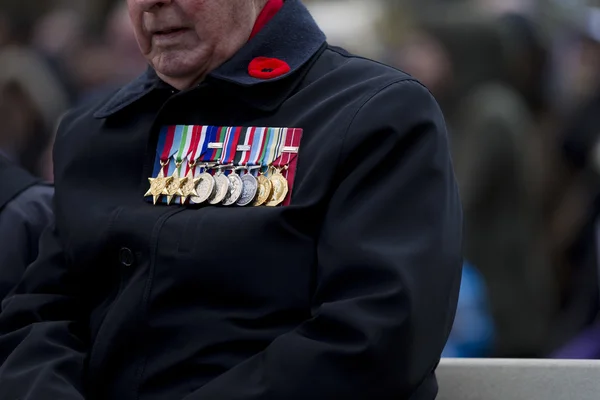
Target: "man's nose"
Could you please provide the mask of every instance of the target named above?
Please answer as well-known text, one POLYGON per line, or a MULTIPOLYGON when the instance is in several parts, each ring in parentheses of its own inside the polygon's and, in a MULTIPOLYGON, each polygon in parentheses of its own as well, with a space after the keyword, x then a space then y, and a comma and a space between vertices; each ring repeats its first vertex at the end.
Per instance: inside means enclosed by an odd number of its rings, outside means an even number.
POLYGON ((131 0, 137 3, 141 8, 143 11, 148 12, 152 12, 165 6, 170 4, 175 0, 131 0))

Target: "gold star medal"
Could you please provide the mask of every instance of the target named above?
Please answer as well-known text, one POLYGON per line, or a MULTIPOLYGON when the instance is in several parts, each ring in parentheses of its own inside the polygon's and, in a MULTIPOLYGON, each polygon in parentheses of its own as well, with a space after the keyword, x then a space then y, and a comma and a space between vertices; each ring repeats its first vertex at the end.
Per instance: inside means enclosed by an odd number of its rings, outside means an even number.
POLYGON ((150 185, 149 190, 145 193, 144 197, 153 196, 153 204, 156 205, 158 200, 160 196, 168 194, 167 187, 171 184, 172 178, 170 177, 165 177, 164 172, 164 168, 169 162, 161 162, 161 167, 159 172, 156 178, 148 178, 150 185))
POLYGON ((196 187, 201 179, 200 177, 194 178, 193 173, 193 167, 191 167, 187 174, 185 178, 185 183, 182 184, 180 201, 183 206, 186 202, 189 197, 194 197, 198 196, 196 187))
POLYGON ((172 202, 175 196, 183 196, 182 187, 187 181, 188 179, 187 177, 181 178, 179 176, 179 169, 180 165, 176 165, 175 171, 174 171, 170 181, 166 186, 167 203, 169 206, 172 202))

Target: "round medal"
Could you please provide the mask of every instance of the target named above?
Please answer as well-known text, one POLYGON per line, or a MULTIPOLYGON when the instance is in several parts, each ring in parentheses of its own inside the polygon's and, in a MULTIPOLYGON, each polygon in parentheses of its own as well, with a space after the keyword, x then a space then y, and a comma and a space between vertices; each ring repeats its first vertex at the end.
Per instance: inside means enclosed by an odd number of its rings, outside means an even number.
POLYGON ((214 176, 216 187, 213 193, 208 200, 209 204, 214 205, 221 203, 227 194, 229 188, 230 182, 228 178, 223 173, 219 173, 214 176))
POLYGON ((208 200, 212 196, 216 189, 216 185, 214 177, 210 173, 204 172, 198 176, 199 181, 196 186, 196 191, 198 195, 190 198, 191 202, 195 204, 201 204, 208 200))
POLYGON ((269 178, 273 186, 272 193, 270 197, 267 201, 266 206, 273 207, 278 205, 282 203, 285 199, 288 193, 289 188, 288 183, 284 176, 278 171, 275 171, 269 178))
POLYGON ((258 181, 252 174, 248 173, 241 177, 243 184, 241 197, 237 202, 237 206, 246 206, 255 200, 256 195, 257 197, 258 187, 258 181))
POLYGON ((253 206, 259 206, 264 204, 268 200, 271 195, 272 189, 272 183, 264 175, 260 175, 257 177, 258 187, 258 192, 254 202, 253 201, 253 206))
POLYGON ((229 188, 225 197, 221 204, 226 206, 230 206, 236 203, 240 198, 242 194, 243 190, 243 182, 239 175, 234 171, 227 177, 230 183, 229 188))

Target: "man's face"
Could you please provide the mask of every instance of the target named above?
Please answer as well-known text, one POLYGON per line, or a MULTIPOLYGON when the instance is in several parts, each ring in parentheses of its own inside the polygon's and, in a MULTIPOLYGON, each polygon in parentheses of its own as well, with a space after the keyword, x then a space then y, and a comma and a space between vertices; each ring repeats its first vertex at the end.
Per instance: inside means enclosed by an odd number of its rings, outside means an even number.
POLYGON ((138 42, 142 53, 162 79, 175 86, 189 86, 227 60, 240 49, 248 39, 257 16, 260 11, 259 6, 266 2, 262 0, 127 0, 130 15, 138 42))

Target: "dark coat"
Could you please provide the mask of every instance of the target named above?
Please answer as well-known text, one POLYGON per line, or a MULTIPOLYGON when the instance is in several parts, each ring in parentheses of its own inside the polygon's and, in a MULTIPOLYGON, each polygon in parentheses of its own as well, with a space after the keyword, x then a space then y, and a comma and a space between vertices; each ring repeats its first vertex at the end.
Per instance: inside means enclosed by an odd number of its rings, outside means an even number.
POLYGON ((56 222, 42 239, 41 254, 0 316, 0 398, 28 400, 116 399, 120 400, 211 399, 434 399, 437 389, 434 372, 452 324, 460 281, 462 217, 442 115, 430 92, 410 77, 393 69, 325 45, 325 38, 299 0, 288 0, 273 20, 232 59, 212 73, 196 88, 176 93, 150 71, 96 107, 72 111, 61 123, 55 148, 56 222), (155 153, 158 127, 164 124, 299 127, 304 129, 293 195, 290 206, 237 208, 152 205, 144 199, 155 153), (246 66, 254 56, 278 57, 290 63, 291 71, 281 78, 265 82, 247 75, 246 66))
POLYGON ((52 207, 53 189, 51 185, 40 182, 24 170, 5 159, 0 155, 0 300, 4 298, 20 281, 26 268, 35 260, 38 254, 38 242, 43 231, 52 219, 52 207))

